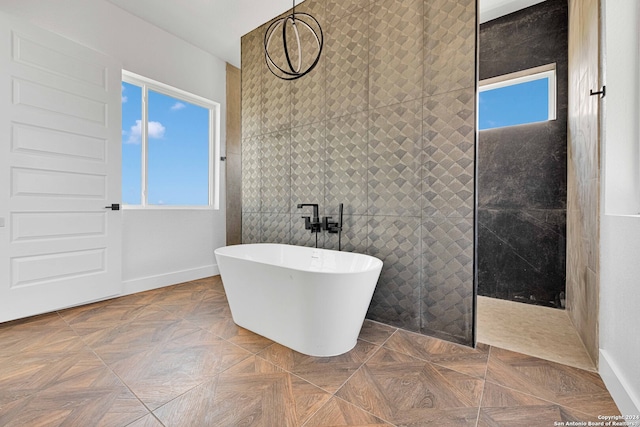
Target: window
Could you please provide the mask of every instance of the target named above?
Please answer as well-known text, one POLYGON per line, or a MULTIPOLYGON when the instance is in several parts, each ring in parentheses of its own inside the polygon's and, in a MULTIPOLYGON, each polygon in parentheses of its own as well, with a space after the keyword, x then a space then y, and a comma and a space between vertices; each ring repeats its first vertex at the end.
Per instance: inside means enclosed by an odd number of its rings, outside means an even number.
POLYGON ((481 81, 479 85, 479 130, 491 129, 523 124, 555 120, 556 116, 556 90, 555 63, 539 67, 481 81))
POLYGON ((122 201, 125 207, 209 207, 218 208, 219 166, 214 160, 219 158, 219 104, 123 70, 122 95, 122 201))

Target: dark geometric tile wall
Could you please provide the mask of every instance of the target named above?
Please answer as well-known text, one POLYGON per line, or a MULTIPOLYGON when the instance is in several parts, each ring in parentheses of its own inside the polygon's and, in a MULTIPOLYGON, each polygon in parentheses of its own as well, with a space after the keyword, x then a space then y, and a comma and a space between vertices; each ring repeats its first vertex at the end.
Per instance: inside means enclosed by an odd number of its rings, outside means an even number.
MULTIPOLYGON (((243 242, 278 242, 315 246, 315 236, 305 230, 298 203, 320 203, 320 215, 337 215, 339 202, 344 204, 343 250, 366 253, 382 258, 384 265, 367 317, 403 328, 466 344, 473 345, 473 280, 476 0, 306 0, 295 9, 309 12, 321 22, 326 45, 317 67, 308 75, 291 83, 279 80, 266 69, 262 50, 265 25, 242 37, 243 174, 243 242)), ((318 234, 318 246, 337 250, 337 235, 318 234)))
POLYGON ((557 119, 553 121, 480 131, 478 142, 478 294, 493 297, 561 308, 561 295, 565 292, 566 264, 567 152, 568 48, 568 9, 566 0, 550 0, 480 25, 479 66, 480 80, 551 63, 556 63, 557 83, 557 119))

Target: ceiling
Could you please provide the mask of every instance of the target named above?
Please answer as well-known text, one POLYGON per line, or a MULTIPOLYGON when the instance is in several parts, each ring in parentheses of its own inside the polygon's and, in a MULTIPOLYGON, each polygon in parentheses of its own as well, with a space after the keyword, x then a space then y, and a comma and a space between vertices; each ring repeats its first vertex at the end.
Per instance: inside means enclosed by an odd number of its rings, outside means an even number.
MULTIPOLYGON (((240 37, 290 8, 292 4, 291 0, 124 0, 108 0, 115 5, 164 30, 238 67, 240 66, 240 37)), ((480 0, 480 21, 484 22, 543 1, 544 0, 480 0)), ((298 0, 296 4, 302 3, 298 0)))
POLYGON ((545 0, 478 0, 480 5, 480 12, 479 17, 480 23, 486 22, 527 7, 540 3, 545 0))

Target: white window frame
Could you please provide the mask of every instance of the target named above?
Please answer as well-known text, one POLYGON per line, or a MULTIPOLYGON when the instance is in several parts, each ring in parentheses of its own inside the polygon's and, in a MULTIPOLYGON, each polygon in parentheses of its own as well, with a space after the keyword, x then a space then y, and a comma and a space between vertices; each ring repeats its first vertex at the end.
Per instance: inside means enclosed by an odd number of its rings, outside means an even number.
POLYGON ((200 209, 219 210, 220 164, 215 160, 220 159, 220 104, 206 98, 187 92, 122 69, 122 81, 140 87, 142 92, 141 131, 141 149, 142 153, 141 178, 141 205, 122 204, 122 209, 200 209), (148 184, 147 180, 148 164, 148 94, 149 90, 187 102, 205 108, 209 110, 209 186, 208 205, 199 206, 181 205, 148 205, 148 184))
POLYGON ((545 65, 486 79, 480 81, 478 88, 479 93, 491 90, 515 85, 545 78, 549 78, 548 91, 548 117, 547 121, 556 120, 557 110, 557 90, 556 63, 545 65))

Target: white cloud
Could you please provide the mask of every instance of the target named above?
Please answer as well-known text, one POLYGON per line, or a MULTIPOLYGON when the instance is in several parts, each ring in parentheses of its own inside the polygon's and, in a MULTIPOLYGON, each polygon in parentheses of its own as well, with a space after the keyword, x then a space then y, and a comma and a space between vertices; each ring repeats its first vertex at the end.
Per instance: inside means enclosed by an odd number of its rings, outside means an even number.
POLYGON ((186 108, 186 106, 185 104, 180 102, 176 102, 171 108, 172 111, 175 111, 180 110, 186 108))
POLYGON ((165 129, 165 128, 160 122, 156 122, 152 121, 148 123, 148 134, 149 138, 156 139, 160 139, 164 137, 165 129))
MULTIPOLYGON (((159 122, 154 121, 150 121, 148 124, 148 135, 149 139, 163 139, 166 128, 159 122)), ((128 133, 129 137, 127 143, 132 144, 136 144, 140 143, 141 131, 141 120, 136 120, 136 124, 131 127, 128 133)))
POLYGON ((124 94, 125 88, 123 84, 121 87, 121 101, 122 103, 126 103, 128 99, 129 98, 125 95, 124 94))

